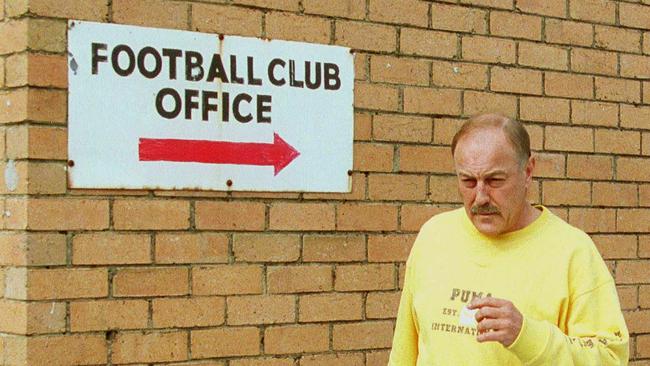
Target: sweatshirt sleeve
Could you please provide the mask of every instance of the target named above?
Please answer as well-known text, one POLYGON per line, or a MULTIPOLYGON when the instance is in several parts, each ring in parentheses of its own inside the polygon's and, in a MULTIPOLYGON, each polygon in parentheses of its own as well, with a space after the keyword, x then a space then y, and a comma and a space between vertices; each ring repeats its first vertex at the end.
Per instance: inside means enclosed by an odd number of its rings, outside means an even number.
POLYGON ((508 348, 512 352, 527 366, 550 365, 581 365, 588 366, 601 365, 605 366, 622 365, 628 365, 629 352, 628 347, 629 335, 622 315, 614 282, 611 280, 573 299, 569 309, 566 325, 567 335, 555 325, 545 321, 540 321, 524 315, 524 321, 519 336, 508 348))
POLYGON ((396 323, 391 351, 388 366, 416 366, 418 355, 418 335, 419 331, 417 323, 417 318, 413 306, 413 301, 410 282, 412 281, 410 259, 407 264, 404 282, 404 287, 402 291, 396 323))

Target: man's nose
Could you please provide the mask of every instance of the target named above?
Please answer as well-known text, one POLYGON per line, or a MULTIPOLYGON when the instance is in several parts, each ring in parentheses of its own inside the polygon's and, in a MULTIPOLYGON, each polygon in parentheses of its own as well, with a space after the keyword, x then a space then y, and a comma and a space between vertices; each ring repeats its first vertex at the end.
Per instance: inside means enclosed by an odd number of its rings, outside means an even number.
POLYGON ((477 181, 475 204, 479 206, 482 206, 488 203, 489 203, 489 195, 488 188, 484 183, 479 181, 478 183, 477 181))

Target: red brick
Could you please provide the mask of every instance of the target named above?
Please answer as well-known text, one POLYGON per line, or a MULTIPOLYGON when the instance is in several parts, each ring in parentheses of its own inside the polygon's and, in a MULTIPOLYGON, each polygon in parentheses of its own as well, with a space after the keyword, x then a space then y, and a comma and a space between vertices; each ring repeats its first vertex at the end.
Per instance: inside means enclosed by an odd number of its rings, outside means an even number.
POLYGON ((219 297, 199 297, 195 298, 174 298, 152 299, 152 319, 154 328, 187 328, 201 326, 215 326, 224 324, 225 314, 225 302, 223 298, 219 297))
MULTIPOLYGON (((636 337, 636 355, 639 357, 646 357, 650 356, 650 336, 646 335, 640 335, 636 337)), ((632 363, 629 365, 636 366, 646 366, 649 364, 648 361, 637 361, 639 363, 632 363)))
POLYGON ((188 285, 189 277, 187 268, 177 267, 155 267, 153 268, 124 268, 118 270, 113 279, 113 294, 117 297, 162 296, 184 295, 188 293, 188 285))
POLYGON ((74 301, 70 302, 70 330, 73 332, 96 331, 100 331, 112 329, 130 329, 147 328, 148 306, 148 302, 144 300, 89 300, 87 301, 74 301))
POLYGON ((335 226, 335 213, 334 206, 330 204, 314 203, 276 203, 271 206, 269 214, 270 219, 269 226, 271 230, 295 230, 306 231, 313 230, 317 231, 330 230, 334 230, 335 226))
POLYGON ((637 186, 633 184, 613 183, 607 182, 593 182, 593 205, 604 206, 637 206, 638 202, 637 193, 637 186))
POLYGON ((258 37, 262 35, 262 20, 263 12, 258 10, 229 6, 209 4, 193 3, 191 19, 192 25, 192 29, 197 31, 230 35, 254 36, 258 37))
POLYGON ((609 52, 598 50, 578 48, 573 48, 571 51, 571 67, 572 71, 583 73, 613 75, 617 75, 618 61, 617 54, 613 52, 609 52))
POLYGON ((6 282, 5 297, 14 299, 33 300, 81 298, 104 297, 108 295, 108 274, 106 269, 64 268, 48 269, 9 268, 6 273, 6 282))
POLYGON ((636 55, 620 54, 620 72, 621 76, 630 78, 641 79, 646 79, 650 78, 650 66, 647 65, 650 61, 650 57, 646 56, 636 55))
MULTIPOLYGON (((460 0, 460 4, 471 4, 476 5, 480 7, 486 7, 506 9, 513 9, 514 0, 460 0)), ((454 0, 441 0, 447 2, 457 2, 454 0)))
POLYGON ((30 335, 46 333, 61 333, 65 332, 66 326, 66 306, 65 302, 26 302, 20 301, 0 300, 0 329, 2 332, 25 335, 30 335))
POLYGON ((356 141, 371 140, 372 136, 372 115, 369 113, 355 113, 354 120, 354 140, 356 141))
POLYGON ((567 5, 564 0, 547 0, 543 1, 535 0, 518 0, 516 4, 516 8, 522 12, 531 13, 556 17, 562 18, 566 17, 566 13, 567 5))
POLYGON ((613 127, 618 125, 618 105, 613 103, 594 102, 571 100, 571 120, 573 124, 595 125, 608 126, 613 127))
POLYGON ((267 267, 267 284, 269 293, 291 293, 314 292, 320 292, 327 291, 332 289, 332 269, 330 265, 298 265, 294 266, 267 267))
POLYGON ((132 363, 139 362, 144 363, 187 360, 188 338, 186 332, 150 332, 146 333, 138 332, 121 332, 117 334, 112 346, 112 361, 116 363, 132 363))
POLYGON ((283 354, 306 353, 325 351, 329 350, 329 326, 325 325, 290 325, 286 326, 277 326, 266 328, 264 336, 264 352, 267 354, 283 354))
POLYGON ((197 229, 238 230, 244 230, 259 231, 264 229, 265 225, 265 204, 256 202, 225 202, 203 201, 197 201, 195 204, 196 225, 197 229))
POLYGON ((595 45, 599 48, 603 48, 617 51, 639 53, 641 48, 641 33, 640 31, 616 27, 595 25, 595 45))
POLYGON ((466 60, 493 63, 508 64, 514 64, 516 56, 515 51, 515 42, 511 40, 497 38, 478 36, 466 36, 462 38, 462 58, 466 60))
POLYGON ((296 321, 296 300, 294 296, 280 295, 255 295, 251 296, 243 296, 229 297, 227 300, 227 307, 228 311, 227 318, 228 325, 272 324, 285 323, 291 323, 296 321))
POLYGON ((369 2, 368 17, 370 20, 384 22, 400 24, 408 24, 423 27, 427 27, 428 23, 428 16, 429 8, 428 4, 415 0, 402 0, 400 6, 396 7, 392 0, 374 0, 369 2), (405 9, 409 9, 409 11, 402 11, 405 9))
MULTIPOLYGON (((461 202, 460 196, 458 192, 458 182, 456 176, 431 176, 429 179, 429 199, 435 202, 441 203, 442 202, 447 202, 454 203, 461 202)), ((402 223, 404 223, 404 207, 402 207, 402 223)))
POLYGON ((4 40, 0 45, 0 55, 8 54, 21 51, 26 50, 29 42, 28 33, 28 19, 22 19, 20 20, 13 20, 0 23, 0 37, 4 40))
POLYGON ((194 267, 192 270, 192 295, 223 295, 246 294, 258 294, 262 292, 262 267, 255 265, 220 265, 216 266, 208 266, 194 267))
POLYGON ((567 127, 553 126, 547 126, 545 132, 545 148, 551 150, 573 151, 592 152, 594 149, 593 145, 594 137, 594 131, 590 128, 567 127))
POLYGON ((381 319, 394 318, 396 317, 400 300, 401 292, 372 292, 368 294, 366 302, 366 316, 370 319, 381 319))
POLYGON ((302 4, 304 8, 305 13, 311 14, 315 14, 346 18, 363 19, 366 13, 366 2, 363 0, 355 0, 351 1, 347 0, 332 0, 327 2, 323 2, 319 0, 303 0, 302 4))
POLYGON ((260 342, 261 338, 259 329, 255 327, 238 327, 234 328, 224 328, 197 330, 192 330, 190 335, 191 343, 191 354, 194 359, 217 357, 238 356, 256 355, 260 354, 260 342))
POLYGON ((300 9, 300 5, 298 0, 234 0, 234 4, 243 4, 252 6, 256 7, 276 9, 296 12, 300 9))
POLYGON ((626 323, 628 326, 629 333, 633 334, 642 333, 647 333, 650 329, 650 310, 639 310, 635 311, 625 312, 623 314, 625 318, 626 323))
POLYGON ((155 230, 165 229, 170 230, 188 228, 190 216, 189 207, 189 202, 185 201, 165 200, 148 201, 142 200, 116 200, 113 205, 113 218, 115 229, 134 230, 155 230))
POLYGON ((63 6, 56 0, 29 0, 29 12, 36 15, 51 17, 70 18, 81 20, 88 20, 103 21, 107 20, 108 10, 107 0, 75 0, 70 2, 63 6))
POLYGON ((430 66, 429 62, 417 59, 399 57, 399 58, 388 56, 370 56, 371 78, 373 82, 382 82, 398 84, 419 85, 424 86, 429 85, 429 76, 430 66))
POLYGON ((45 198, 31 200, 27 203, 27 207, 29 215, 28 227, 33 230, 69 230, 92 229, 104 229, 108 227, 108 202, 103 200, 63 199, 45 198))
POLYGON ((389 204, 363 204, 343 203, 337 207, 337 229, 341 231, 388 231, 397 229, 397 206, 389 204))
POLYGON ((265 21, 266 31, 266 36, 271 39, 282 39, 305 42, 309 42, 327 44, 330 40, 331 22, 327 19, 317 17, 300 15, 278 12, 271 12, 266 15, 265 21))
POLYGON ((636 258, 637 248, 637 239, 635 235, 594 235, 592 238, 599 252, 604 259, 617 259, 636 258))
POLYGON ((289 262, 296 261, 300 256, 300 237, 296 235, 268 234, 236 234, 233 239, 233 252, 236 261, 251 262, 289 262))
POLYGON ((414 235, 393 234, 389 235, 370 235, 368 239, 368 262, 405 262, 410 252, 413 243, 415 239, 414 235))
POLYGON ((546 41, 550 43, 554 43, 585 46, 591 46, 594 38, 592 25, 587 23, 581 22, 567 21, 556 19, 545 19, 545 31, 546 41))
POLYGON ((490 90, 497 91, 524 94, 530 94, 541 95, 542 91, 542 73, 538 71, 511 68, 493 67, 491 70, 491 75, 490 90))
POLYGON ((16 126, 8 128, 6 133, 7 141, 7 157, 17 159, 23 158, 38 159, 54 159, 63 160, 67 159, 67 130, 59 128, 34 126, 16 126))
POLYGON ((8 364, 37 365, 57 364, 60 365, 103 364, 107 363, 107 354, 108 350, 104 335, 84 334, 75 334, 73 335, 55 336, 51 335, 38 337, 31 337, 27 338, 20 348, 21 352, 25 352, 23 359, 14 363, 11 358, 15 357, 19 359, 22 357, 15 352, 6 354, 8 364))
POLYGON ((604 232, 614 232, 616 225, 616 213, 614 209, 590 208, 569 208, 569 223, 589 233, 604 232))
POLYGON ((425 200, 427 195, 426 182, 426 177, 418 175, 408 175, 402 174, 398 175, 392 174, 370 174, 368 181, 368 186, 369 198, 374 201, 389 200, 409 201, 410 200, 425 200))
POLYGON ((567 160, 567 175, 569 178, 590 179, 611 179, 613 176, 613 160, 611 156, 595 155, 579 155, 569 154, 567 160), (585 167, 589 167, 589 169, 585 169, 585 167))
POLYGON ((306 295, 300 297, 299 309, 299 322, 306 322, 339 321, 346 320, 361 320, 363 309, 363 298, 362 294, 350 293, 325 293, 323 294, 306 295))
POLYGON ((362 22, 338 20, 336 22, 335 44, 350 47, 354 49, 372 51, 378 51, 391 52, 396 50, 397 46, 397 34, 395 28, 389 26, 362 22))
POLYGON ((650 117, 650 107, 621 104, 620 111, 621 127, 625 128, 644 129, 650 129, 647 122, 650 117))
POLYGON ((397 88, 390 86, 380 85, 365 83, 355 83, 354 90, 354 103, 356 108, 390 111, 397 111, 398 107, 398 93, 397 88))
POLYGON ((632 310, 638 308, 638 295, 637 286, 617 286, 617 290, 622 310, 632 310))
POLYGON ((302 259, 306 262, 336 262, 359 261, 366 259, 366 249, 364 236, 356 235, 305 235, 303 239, 303 248, 302 259))
POLYGON ((367 361, 366 366, 379 366, 386 365, 389 361, 390 351, 383 350, 385 351, 375 351, 366 353, 366 357, 367 361))
POLYGON ((644 158, 632 158, 622 157, 617 160, 616 173, 616 178, 619 180, 644 181, 650 181, 650 159, 644 158))
POLYGON ((335 324, 333 328, 333 346, 334 350, 351 350, 362 349, 385 348, 390 347, 392 341, 393 329, 393 323, 390 321, 366 321, 362 323, 335 324))
POLYGON ((457 35, 449 33, 411 28, 402 28, 400 34, 400 53, 422 56, 450 58, 456 57, 458 51, 458 39, 457 35))
POLYGON ((619 13, 620 21, 621 25, 629 27, 646 29, 650 29, 650 7, 646 5, 639 5, 633 4, 623 3, 619 5, 619 13))
POLYGON ((570 118, 570 109, 569 100, 555 98, 533 97, 520 97, 520 116, 521 120, 554 123, 568 123, 570 118))
POLYGON ((66 51, 66 44, 67 22, 62 19, 44 19, 30 18, 28 26, 28 45, 30 50, 35 51, 44 51, 49 52, 62 53, 66 51))
POLYGON ((423 172, 450 173, 454 171, 454 164, 449 148, 438 146, 425 146, 405 145, 400 148, 400 171, 409 172, 423 172))
POLYGON ((228 261, 228 237, 223 234, 210 233, 192 234, 188 233, 174 234, 167 234, 161 233, 156 235, 155 256, 156 263, 215 263, 228 261))
POLYGON ((394 149, 393 145, 385 144, 355 143, 353 147, 354 162, 353 165, 355 170, 366 171, 373 171, 388 172, 392 171, 393 167, 394 149))
POLYGON ((434 144, 438 144, 451 145, 453 137, 457 132, 465 121, 464 119, 440 118, 435 118, 434 121, 434 144))
POLYGON ((460 91, 455 90, 412 87, 406 87, 404 90, 404 112, 408 113, 431 114, 459 115, 461 110, 461 95, 460 91))
POLYGON ((344 366, 364 366, 364 356, 360 353, 337 353, 335 354, 304 355, 300 359, 300 366, 327 366, 331 365, 344 366))
POLYGON ((574 1, 570 3, 569 11, 572 18, 582 20, 597 22, 608 23, 612 24, 615 23, 616 11, 616 6, 615 2, 608 0, 583 0, 579 1, 574 1))
POLYGON ((547 72, 545 75, 545 91, 547 95, 564 97, 583 98, 587 99, 592 98, 594 90, 593 78, 589 76, 583 75, 568 74, 564 73, 547 72))
POLYGON ((150 244, 151 240, 149 235, 137 234, 119 234, 107 232, 103 233, 79 234, 74 236, 72 250, 72 264, 135 264, 150 263, 150 244))
POLYGON ((24 86, 36 86, 66 88, 68 84, 67 75, 67 59, 65 56, 36 54, 30 53, 22 53, 10 56, 6 60, 6 84, 13 87, 24 86))
POLYGON ((542 22, 542 18, 537 16, 518 14, 510 12, 492 11, 490 14, 490 33, 493 35, 503 36, 511 38, 522 38, 534 40, 541 40, 542 22))
POLYGON ((465 91, 464 94, 464 115, 468 116, 486 113, 500 113, 510 117, 516 115, 517 99, 514 95, 497 94, 481 92, 465 91))
POLYGON ((568 70, 568 51, 564 48, 550 45, 527 42, 520 42, 518 46, 519 57, 518 58, 518 64, 522 65, 548 69, 564 70, 568 70))
POLYGON ((617 213, 617 231, 622 232, 650 232, 650 209, 619 209, 617 213))
POLYGON ((536 164, 533 173, 535 177, 539 177, 558 178, 564 177, 565 173, 565 163, 566 159, 564 155, 560 154, 542 153, 536 153, 535 156, 536 164))
POLYGON ((112 3, 112 20, 117 23, 121 23, 163 28, 167 28, 186 29, 188 25, 188 4, 181 2, 171 2, 159 0, 114 0, 112 3), (142 15, 147 13, 147 17, 142 15))
POLYGON ((543 191, 542 201, 546 205, 573 205, 582 206, 589 205, 591 201, 591 191, 589 182, 567 181, 545 181, 542 183, 543 191))
MULTIPOLYGON (((276 358, 266 357, 264 358, 254 358, 238 359, 234 359, 229 361, 229 365, 234 366, 293 366, 294 362, 293 358, 276 358)), ((215 366, 222 366, 226 364, 216 364, 215 362, 215 366)), ((206 366, 212 366, 212 364, 206 364, 206 366)))
POLYGON ((447 62, 434 60, 432 64, 432 81, 434 86, 443 87, 461 88, 466 89, 485 89, 487 86, 488 67, 484 65, 465 63, 447 62))
POLYGON ((611 101, 638 103, 641 99, 641 85, 639 81, 619 79, 617 78, 595 77, 595 85, 596 99, 611 101))
POLYGON ((639 302, 641 307, 644 308, 650 308, 650 285, 642 285, 640 286, 639 287, 639 302))
POLYGON ((0 235, 0 265, 11 266, 32 266, 55 265, 62 265, 66 264, 66 236, 62 234, 40 234, 34 233, 12 232, 7 231, 0 235))
POLYGON ((621 154, 632 154, 639 155, 641 152, 641 136, 640 132, 603 129, 595 129, 595 151, 599 152, 621 154))
POLYGON ((438 29, 462 32, 483 34, 487 32, 486 12, 483 10, 459 6, 438 4, 434 3, 431 7, 431 28, 438 29))
POLYGON ((433 120, 427 117, 405 116, 389 114, 378 114, 373 117, 373 136, 376 140, 393 141, 420 142, 430 142, 432 138, 433 126, 433 120))
POLYGON ((394 289, 394 266, 391 264, 357 264, 353 265, 341 265, 336 268, 336 276, 335 291, 366 291, 394 289))

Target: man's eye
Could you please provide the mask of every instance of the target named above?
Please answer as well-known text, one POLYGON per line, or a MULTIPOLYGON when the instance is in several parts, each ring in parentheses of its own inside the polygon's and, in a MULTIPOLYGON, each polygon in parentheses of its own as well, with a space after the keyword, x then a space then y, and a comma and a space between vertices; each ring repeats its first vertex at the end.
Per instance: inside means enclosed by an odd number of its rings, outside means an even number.
POLYGON ((472 187, 476 185, 476 180, 474 179, 461 179, 461 180, 464 185, 468 187, 472 187))

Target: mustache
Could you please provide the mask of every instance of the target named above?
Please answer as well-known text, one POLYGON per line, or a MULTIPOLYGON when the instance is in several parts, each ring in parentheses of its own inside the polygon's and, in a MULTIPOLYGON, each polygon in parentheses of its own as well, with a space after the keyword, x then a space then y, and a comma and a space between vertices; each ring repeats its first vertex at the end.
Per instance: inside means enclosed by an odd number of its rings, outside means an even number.
POLYGON ((479 206, 472 206, 470 210, 471 214, 500 214, 500 212, 498 208, 489 204, 485 205, 479 206))

